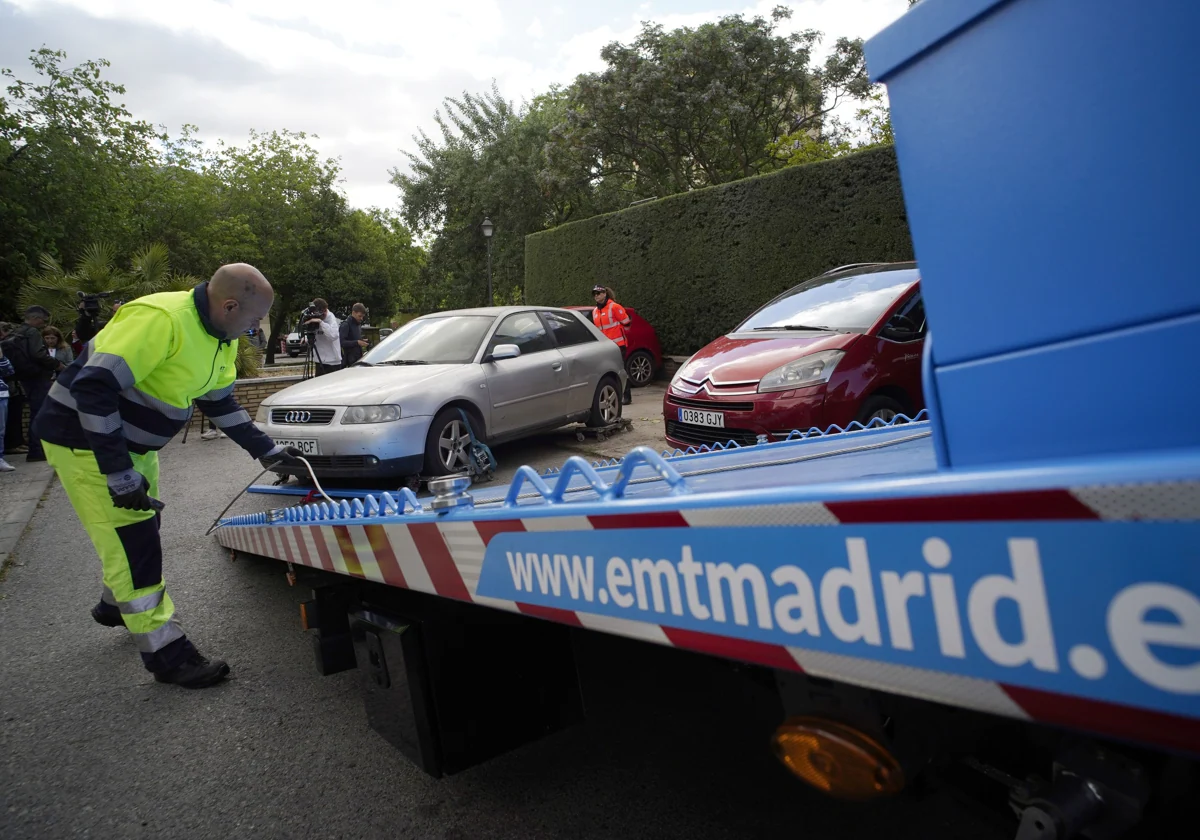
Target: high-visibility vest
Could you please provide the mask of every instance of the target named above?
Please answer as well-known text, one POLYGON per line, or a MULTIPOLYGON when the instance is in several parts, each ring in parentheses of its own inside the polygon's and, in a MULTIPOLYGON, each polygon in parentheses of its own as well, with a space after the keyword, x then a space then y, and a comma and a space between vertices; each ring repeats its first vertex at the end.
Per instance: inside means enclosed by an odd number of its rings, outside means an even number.
POLYGON ((128 452, 142 454, 160 449, 191 420, 193 401, 234 441, 259 458, 273 446, 272 440, 254 426, 251 417, 232 398, 236 376, 237 337, 219 338, 205 322, 207 311, 206 283, 193 290, 152 294, 124 304, 69 368, 60 373, 36 422, 40 437, 58 445, 92 450, 105 474, 130 469, 128 452), (83 384, 98 377, 109 383, 107 387, 91 387, 83 384))
POLYGON ((626 342, 625 331, 623 323, 629 316, 624 308, 613 300, 609 299, 604 306, 595 308, 593 312, 593 322, 605 335, 619 346, 625 346, 626 342))

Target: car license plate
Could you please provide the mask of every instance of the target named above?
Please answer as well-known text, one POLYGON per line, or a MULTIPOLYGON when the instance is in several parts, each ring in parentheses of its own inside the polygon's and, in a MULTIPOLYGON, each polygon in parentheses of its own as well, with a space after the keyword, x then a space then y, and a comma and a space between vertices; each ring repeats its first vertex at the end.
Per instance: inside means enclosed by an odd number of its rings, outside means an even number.
POLYGON ((276 444, 283 446, 291 446, 297 448, 305 455, 320 455, 319 441, 312 439, 288 439, 276 437, 274 439, 276 444))
POLYGON ((712 427, 725 428, 724 416, 722 412, 708 411, 685 408, 678 408, 680 422, 712 427))

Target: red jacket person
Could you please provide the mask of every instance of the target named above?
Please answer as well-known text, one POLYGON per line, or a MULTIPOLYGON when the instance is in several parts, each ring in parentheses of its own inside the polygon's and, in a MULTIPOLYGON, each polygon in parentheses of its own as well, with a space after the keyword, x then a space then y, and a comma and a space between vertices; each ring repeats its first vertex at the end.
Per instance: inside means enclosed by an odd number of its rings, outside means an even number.
MULTIPOLYGON (((613 293, 610 288, 599 285, 594 285, 592 292, 596 307, 593 312, 593 323, 610 339, 620 347, 623 357, 628 357, 629 345, 624 329, 631 324, 631 318, 623 307, 613 299, 613 293)), ((622 403, 628 406, 631 402, 631 384, 627 378, 622 403)))

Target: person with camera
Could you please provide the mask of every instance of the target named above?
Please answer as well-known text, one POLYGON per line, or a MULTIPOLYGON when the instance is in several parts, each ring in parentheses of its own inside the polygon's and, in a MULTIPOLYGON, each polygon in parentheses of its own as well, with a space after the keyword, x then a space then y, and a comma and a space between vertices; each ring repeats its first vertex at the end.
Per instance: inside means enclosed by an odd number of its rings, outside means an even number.
MULTIPOLYGON (((75 323, 74 332, 79 342, 84 345, 95 336, 107 321, 98 324, 97 319, 100 311, 99 298, 108 294, 89 295, 79 292, 80 299, 75 308, 79 314, 75 323)), ((115 300, 111 306, 111 315, 115 315, 123 304, 122 300, 115 300)))
POLYGON ((127 628, 155 681, 198 689, 220 682, 231 670, 225 662, 202 657, 181 628, 162 576, 163 556, 159 533, 158 453, 190 420, 194 404, 235 442, 265 466, 303 467, 299 450, 279 445, 259 429, 234 397, 238 336, 267 316, 275 295, 267 279, 250 264, 223 265, 211 278, 188 291, 155 293, 125 304, 58 378, 33 423, 30 436, 44 440, 46 455, 101 560, 104 589, 90 615, 102 626, 127 628))
POLYGON ((361 326, 367 315, 366 307, 361 303, 355 303, 352 308, 351 314, 340 326, 340 344, 345 367, 350 367, 362 358, 363 352, 368 342, 362 338, 361 326))
POLYGON ((342 366, 342 357, 339 326, 337 318, 329 310, 327 302, 321 298, 315 298, 302 315, 304 332, 316 357, 317 376, 340 370, 342 366))

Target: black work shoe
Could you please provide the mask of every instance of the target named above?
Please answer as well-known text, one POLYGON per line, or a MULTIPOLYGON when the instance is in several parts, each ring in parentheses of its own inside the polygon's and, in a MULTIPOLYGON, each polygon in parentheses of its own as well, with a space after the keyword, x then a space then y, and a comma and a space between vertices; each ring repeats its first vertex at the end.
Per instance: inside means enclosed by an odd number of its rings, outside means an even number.
POLYGON ((155 680, 164 683, 172 683, 185 688, 201 688, 211 686, 219 682, 229 674, 230 667, 222 660, 211 661, 197 652, 190 657, 182 664, 167 672, 156 672, 154 676, 155 680))
POLYGON ((102 602, 91 609, 91 615, 97 623, 107 627, 123 627, 124 623, 120 614, 115 608, 105 609, 106 605, 102 602))

